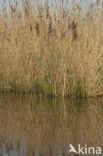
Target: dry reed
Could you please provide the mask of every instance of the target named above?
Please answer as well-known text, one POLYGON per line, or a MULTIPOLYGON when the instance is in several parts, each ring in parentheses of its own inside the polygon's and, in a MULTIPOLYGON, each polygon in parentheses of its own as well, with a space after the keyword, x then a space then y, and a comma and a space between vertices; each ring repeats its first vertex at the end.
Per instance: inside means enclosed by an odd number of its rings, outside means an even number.
POLYGON ((28 2, 25 2, 22 7, 22 13, 17 3, 15 7, 10 4, 9 13, 9 19, 5 14, 5 7, 2 13, 2 17, 0 23, 0 91, 35 92, 38 94, 53 96, 93 96, 102 94, 103 86, 103 31, 102 17, 103 15, 102 2, 92 2, 91 4, 87 3, 88 8, 82 8, 80 3, 76 4, 76 2, 72 2, 72 10, 69 9, 69 1, 63 1, 59 7, 57 2, 50 6, 48 1, 43 4, 35 4, 36 7, 32 7, 28 2))

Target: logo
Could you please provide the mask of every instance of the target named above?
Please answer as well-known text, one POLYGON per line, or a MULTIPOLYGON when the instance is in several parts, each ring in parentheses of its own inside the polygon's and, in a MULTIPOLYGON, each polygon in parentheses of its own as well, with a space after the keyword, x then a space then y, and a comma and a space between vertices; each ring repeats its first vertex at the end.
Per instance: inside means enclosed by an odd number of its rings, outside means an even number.
POLYGON ((83 146, 79 144, 78 145, 77 151, 75 148, 72 144, 70 144, 70 148, 69 149, 68 154, 72 153, 79 154, 84 154, 82 155, 86 154, 90 155, 91 154, 95 155, 93 154, 100 155, 102 152, 101 147, 89 147, 86 145, 83 146))

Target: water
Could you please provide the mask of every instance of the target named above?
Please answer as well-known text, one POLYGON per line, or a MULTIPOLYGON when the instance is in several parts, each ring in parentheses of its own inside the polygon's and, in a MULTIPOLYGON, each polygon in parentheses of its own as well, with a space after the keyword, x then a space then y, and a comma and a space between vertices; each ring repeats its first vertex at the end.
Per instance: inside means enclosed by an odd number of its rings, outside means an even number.
POLYGON ((92 146, 94 147, 99 146, 102 148, 103 144, 103 98, 91 99, 72 99, 50 98, 45 98, 27 95, 17 95, 11 94, 13 95, 0 95, 0 156, 68 156, 69 144, 72 144, 76 149, 78 144, 92 146))

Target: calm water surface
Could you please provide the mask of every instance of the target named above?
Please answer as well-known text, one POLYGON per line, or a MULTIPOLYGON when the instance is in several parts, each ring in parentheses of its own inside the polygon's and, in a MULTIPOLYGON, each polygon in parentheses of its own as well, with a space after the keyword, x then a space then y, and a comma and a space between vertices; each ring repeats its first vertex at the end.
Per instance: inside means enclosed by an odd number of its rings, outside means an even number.
POLYGON ((0 156, 68 156, 69 144, 73 144, 76 149, 78 144, 91 146, 95 147, 98 146, 103 147, 103 98, 91 99, 71 99, 49 98, 45 98, 27 95, 0 95, 0 156))

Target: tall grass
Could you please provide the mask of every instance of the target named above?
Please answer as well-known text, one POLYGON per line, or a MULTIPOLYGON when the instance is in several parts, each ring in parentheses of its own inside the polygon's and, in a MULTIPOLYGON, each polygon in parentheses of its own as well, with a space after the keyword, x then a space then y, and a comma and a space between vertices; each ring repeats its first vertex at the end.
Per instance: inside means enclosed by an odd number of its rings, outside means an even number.
POLYGON ((8 13, 5 6, 1 13, 0 30, 0 91, 27 92, 34 92, 40 95, 53 96, 93 96, 102 94, 103 86, 103 19, 102 21, 103 13, 103 6, 102 2, 98 0, 95 2, 87 2, 86 7, 85 7, 80 3, 72 2, 72 9, 70 9, 70 5, 68 1, 64 1, 62 0, 61 3, 55 1, 53 5, 49 5, 49 1, 44 1, 44 4, 35 2, 35 7, 32 7, 28 1, 22 1, 22 7, 20 7, 19 3, 15 3, 16 6, 13 6, 9 0, 8 9, 8 13))

